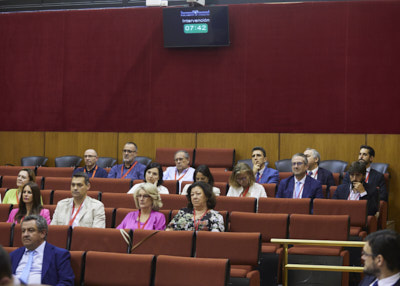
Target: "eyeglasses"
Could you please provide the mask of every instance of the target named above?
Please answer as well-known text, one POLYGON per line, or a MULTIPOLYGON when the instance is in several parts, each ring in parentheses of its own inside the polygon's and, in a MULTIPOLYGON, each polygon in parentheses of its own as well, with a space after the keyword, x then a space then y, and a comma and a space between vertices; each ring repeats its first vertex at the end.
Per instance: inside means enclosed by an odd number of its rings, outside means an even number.
POLYGON ((132 151, 134 150, 129 150, 125 149, 124 148, 123 153, 135 153, 136 151, 137 150, 132 151))
POLYGON ((292 166, 302 166, 304 163, 305 162, 292 162, 292 166))
POLYGON ((362 256, 373 257, 373 254, 366 253, 365 251, 362 251, 361 255, 362 253, 362 256))
POLYGON ((144 194, 146 195, 137 195, 137 198, 140 199, 144 198, 145 199, 150 198, 150 195, 144 194))
POLYGON ((175 158, 175 162, 183 161, 183 160, 187 158, 175 158))

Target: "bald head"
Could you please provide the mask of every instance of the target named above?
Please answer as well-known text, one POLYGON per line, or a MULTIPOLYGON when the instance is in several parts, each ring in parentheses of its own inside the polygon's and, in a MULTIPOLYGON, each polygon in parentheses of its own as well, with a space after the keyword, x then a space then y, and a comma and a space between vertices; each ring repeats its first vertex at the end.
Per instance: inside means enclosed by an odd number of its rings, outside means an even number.
POLYGON ((86 168, 89 170, 93 169, 96 165, 98 158, 97 152, 93 149, 87 149, 84 154, 84 157, 86 168))

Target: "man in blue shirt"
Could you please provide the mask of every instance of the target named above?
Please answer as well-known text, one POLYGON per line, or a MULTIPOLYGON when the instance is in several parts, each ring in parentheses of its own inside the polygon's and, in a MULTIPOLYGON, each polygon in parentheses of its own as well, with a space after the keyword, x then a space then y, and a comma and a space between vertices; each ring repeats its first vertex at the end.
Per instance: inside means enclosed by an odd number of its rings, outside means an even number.
POLYGON ((93 149, 89 149, 85 151, 84 155, 85 167, 81 167, 74 170, 73 174, 75 174, 79 172, 82 172, 87 173, 88 177, 91 178, 97 177, 98 178, 105 178, 109 177, 107 171, 97 165, 98 156, 97 152, 93 149))
POLYGON ((107 178, 125 178, 133 180, 144 179, 144 173, 146 166, 134 160, 136 159, 137 153, 137 145, 133 142, 128 142, 124 145, 123 154, 123 164, 115 165, 110 171, 107 178))

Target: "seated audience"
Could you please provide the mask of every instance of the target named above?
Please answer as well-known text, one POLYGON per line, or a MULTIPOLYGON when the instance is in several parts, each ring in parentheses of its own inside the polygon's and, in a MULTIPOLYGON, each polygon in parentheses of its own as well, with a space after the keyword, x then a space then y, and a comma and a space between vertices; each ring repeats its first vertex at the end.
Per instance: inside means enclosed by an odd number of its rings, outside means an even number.
POLYGON ((333 195, 332 199, 353 200, 367 200, 368 215, 375 215, 379 208, 379 193, 377 188, 365 182, 366 167, 365 162, 357 161, 352 163, 348 170, 350 181, 350 183, 346 183, 338 186, 333 195))
POLYGON ((268 162, 267 161, 266 151, 261 147, 254 147, 252 150, 252 155, 253 171, 255 178, 255 182, 260 184, 267 183, 274 183, 278 184, 279 182, 279 173, 277 170, 270 168, 267 167, 268 162))
POLYGON ((253 197, 257 198, 264 197, 268 197, 263 186, 255 182, 255 177, 253 171, 247 164, 243 163, 238 163, 233 169, 232 173, 229 179, 229 184, 230 186, 228 191, 227 196, 238 197, 253 197))
POLYGON ((17 187, 16 189, 9 189, 6 193, 5 195, 2 203, 7 204, 15 204, 13 205, 19 204, 20 199, 22 190, 22 187, 29 182, 35 182, 36 179, 35 174, 33 170, 28 168, 25 168, 20 170, 18 174, 16 183, 17 187))
POLYGON ((308 167, 307 157, 303 153, 298 153, 293 156, 291 160, 292 164, 292 169, 293 175, 281 181, 278 187, 278 191, 276 195, 277 198, 292 198, 296 199, 305 198, 324 198, 322 187, 320 182, 306 175, 308 167))
POLYGON ((18 208, 12 210, 9 215, 7 222, 16 223, 20 223, 23 218, 29 215, 34 214, 43 216, 46 220, 49 225, 51 220, 50 217, 50 211, 42 207, 41 201, 41 197, 40 190, 37 184, 33 182, 29 182, 23 186, 22 191, 22 196, 19 202, 18 208))
MULTIPOLYGON (((220 189, 216 187, 213 186, 214 182, 214 179, 208 167, 209 166, 203 165, 199 165, 194 172, 193 179, 195 182, 202 181, 209 184, 212 188, 213 191, 216 196, 220 196, 220 189)), ((181 195, 187 195, 187 191, 191 184, 186 184, 182 191, 181 195)))
POLYGON ((51 225, 69 225, 73 227, 78 226, 90 227, 105 228, 105 212, 103 203, 86 195, 90 187, 89 179, 86 173, 81 172, 73 175, 71 183, 71 190, 72 198, 64 199, 58 202, 57 206, 54 213, 51 225))
POLYGON ((175 180, 179 181, 179 192, 181 192, 181 182, 186 181, 193 181, 194 168, 190 167, 190 157, 188 152, 184 150, 180 150, 175 153, 174 158, 176 166, 174 167, 168 167, 164 173, 163 178, 163 180, 175 180))
POLYGON ((188 188, 187 200, 188 198, 188 207, 181 209, 168 225, 166 229, 168 231, 174 230, 179 231, 179 230, 192 231, 207 231, 224 232, 224 223, 222 215, 213 209, 216 204, 216 198, 210 185, 204 182, 196 182, 188 188))
POLYGON ((106 170, 102 168, 97 165, 98 157, 98 156, 97 152, 93 149, 89 149, 84 152, 84 155, 85 167, 81 167, 74 170, 73 174, 74 174, 78 172, 83 172, 88 174, 89 178, 95 178, 93 177, 100 178, 107 178, 108 174, 106 170))
POLYGON ((140 187, 135 191, 134 196, 135 205, 139 210, 128 213, 121 223, 117 227, 117 229, 125 229, 129 228, 133 230, 136 229, 159 230, 164 230, 166 222, 164 214, 157 212, 162 206, 161 198, 159 192, 154 184, 148 183, 142 183, 140 187))
POLYGON ((139 188, 141 188, 143 184, 148 183, 154 184, 157 188, 158 192, 161 194, 169 194, 169 193, 168 189, 164 186, 162 185, 163 181, 163 172, 162 168, 160 164, 156 162, 151 162, 146 168, 144 172, 144 183, 139 183, 134 185, 128 192, 128 194, 132 194, 136 192, 139 188))
POLYGON ((37 215, 29 215, 24 218, 21 224, 21 237, 23 246, 10 253, 13 274, 20 280, 23 285, 35 285, 39 284, 52 285, 74 285, 74 273, 71 266, 70 255, 69 251, 61 248, 56 247, 47 242, 46 239, 48 232, 48 226, 45 219, 41 216, 37 215))
POLYGON ((108 175, 108 178, 125 178, 133 180, 144 179, 143 173, 144 175, 145 166, 137 161, 135 161, 137 154, 137 145, 133 142, 128 142, 124 145, 123 152, 123 164, 116 165, 112 167, 108 175))
POLYGON ((326 185, 328 190, 330 186, 336 185, 335 184, 332 172, 323 168, 319 167, 320 161, 320 155, 318 151, 314 149, 308 148, 304 151, 304 155, 306 155, 308 163, 308 170, 307 175, 308 175, 314 179, 318 180, 321 184, 322 185, 326 185))

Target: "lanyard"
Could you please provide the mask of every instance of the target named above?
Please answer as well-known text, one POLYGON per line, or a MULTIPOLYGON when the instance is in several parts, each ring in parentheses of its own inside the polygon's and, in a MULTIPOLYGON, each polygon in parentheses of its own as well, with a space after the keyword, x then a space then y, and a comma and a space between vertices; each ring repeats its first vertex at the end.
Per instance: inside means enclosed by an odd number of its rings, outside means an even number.
MULTIPOLYGON (((17 204, 19 204, 19 198, 18 191, 20 190, 17 190, 16 195, 17 204)), ((21 193, 22 195, 22 190, 21 193)))
POLYGON ((176 169, 175 174, 175 180, 176 180, 180 181, 186 174, 188 172, 189 168, 188 167, 178 179, 176 179, 178 171, 176 169))
POLYGON ((74 201, 73 203, 72 201, 73 205, 71 216, 72 218, 70 219, 69 224, 71 227, 72 225, 75 220, 77 215, 80 211, 81 208, 83 204, 82 202, 74 216, 72 217, 72 216, 74 212, 75 207, 74 206, 74 201))
POLYGON ((200 223, 203 218, 208 212, 208 210, 198 219, 197 220, 195 219, 196 213, 195 209, 193 209, 193 215, 194 225, 195 231, 197 231, 199 227, 200 223))
MULTIPOLYGON (((96 164, 96 168, 95 168, 93 173, 91 177, 91 178, 95 177, 95 174, 98 168, 98 167, 96 164)), ((87 172, 86 167, 85 166, 84 171, 86 174, 87 172)))
POLYGON ((138 229, 144 229, 149 220, 150 216, 150 214, 143 226, 142 228, 140 225, 140 220, 141 214, 141 210, 139 210, 138 223, 138 229))
POLYGON ((240 195, 240 197, 245 197, 249 191, 250 186, 248 186, 240 195))
POLYGON ((122 179, 126 177, 131 171, 137 163, 137 160, 123 176, 122 177, 124 165, 121 166, 121 177, 122 179))
POLYGON ((370 172, 369 171, 365 179, 365 182, 368 183, 369 177, 370 172))
POLYGON ((296 191, 295 193, 295 197, 293 198, 298 199, 302 196, 301 195, 304 187, 305 182, 304 185, 303 183, 298 194, 297 195, 296 197, 296 191))

